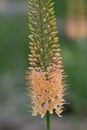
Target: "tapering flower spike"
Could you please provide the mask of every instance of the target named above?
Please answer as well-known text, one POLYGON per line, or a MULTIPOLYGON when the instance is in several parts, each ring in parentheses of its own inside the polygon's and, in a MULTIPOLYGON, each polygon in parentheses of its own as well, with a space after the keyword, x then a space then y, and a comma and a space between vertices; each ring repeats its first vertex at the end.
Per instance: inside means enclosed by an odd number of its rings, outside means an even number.
POLYGON ((61 116, 61 114, 63 110, 64 98, 63 100, 64 94, 64 88, 63 77, 63 73, 62 58, 60 54, 60 51, 58 41, 57 33, 58 33, 56 24, 56 20, 55 16, 54 7, 53 8, 54 3, 53 0, 29 0, 29 29, 30 31, 29 40, 30 38, 29 47, 30 52, 29 57, 29 68, 27 72, 27 76, 26 77, 28 81, 28 85, 32 84, 31 85, 31 95, 32 103, 33 115, 35 116, 39 114, 41 115, 41 117, 45 116, 48 112, 51 114, 55 111, 58 116, 61 116))

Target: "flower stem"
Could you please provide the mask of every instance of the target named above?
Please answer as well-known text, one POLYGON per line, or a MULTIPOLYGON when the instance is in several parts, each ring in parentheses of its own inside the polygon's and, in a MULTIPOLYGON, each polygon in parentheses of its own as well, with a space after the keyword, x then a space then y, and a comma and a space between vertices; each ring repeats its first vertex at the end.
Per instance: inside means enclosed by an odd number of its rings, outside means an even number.
POLYGON ((50 130, 50 114, 48 110, 47 113, 46 117, 47 121, 47 130, 50 130))

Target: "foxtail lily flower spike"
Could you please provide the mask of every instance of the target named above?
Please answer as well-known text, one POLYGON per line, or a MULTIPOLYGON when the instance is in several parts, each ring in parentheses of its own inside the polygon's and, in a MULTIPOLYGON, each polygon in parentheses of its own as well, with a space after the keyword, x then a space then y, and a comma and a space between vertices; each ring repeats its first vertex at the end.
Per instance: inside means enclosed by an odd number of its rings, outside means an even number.
POLYGON ((64 72, 62 64, 62 58, 60 54, 60 52, 57 34, 58 34, 56 23, 56 19, 53 4, 54 6, 54 4, 53 0, 29 0, 29 14, 28 12, 29 20, 29 28, 30 32, 29 39, 30 40, 29 45, 29 49, 30 53, 28 58, 29 62, 29 67, 27 71, 27 77, 26 75, 27 82, 30 87, 32 103, 33 115, 35 116, 39 114, 42 118, 43 117, 47 114, 48 111, 52 115, 54 111, 60 117, 63 110, 64 98, 64 84, 63 80, 64 78, 63 74, 64 72))

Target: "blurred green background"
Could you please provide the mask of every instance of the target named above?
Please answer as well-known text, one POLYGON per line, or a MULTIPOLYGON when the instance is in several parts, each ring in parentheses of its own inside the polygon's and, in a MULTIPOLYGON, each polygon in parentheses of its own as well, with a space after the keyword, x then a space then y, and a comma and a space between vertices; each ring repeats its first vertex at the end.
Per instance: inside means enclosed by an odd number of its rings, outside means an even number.
MULTIPOLYGON (((0 129, 2 130, 6 129, 4 130, 16 130, 17 128, 10 127, 6 127, 4 123, 9 120, 8 119, 12 121, 13 118, 17 118, 20 119, 20 117, 26 120, 30 120, 34 119, 29 111, 31 111, 28 105, 26 104, 29 104, 26 87, 27 89, 25 78, 25 72, 27 69, 28 65, 28 61, 27 59, 29 51, 28 48, 28 41, 29 43, 28 36, 29 32, 28 27, 28 14, 27 16, 28 9, 27 4, 27 0, 0 0, 0 129), (2 126, 2 122, 4 122, 3 125, 2 126)), ((75 119, 81 119, 85 118, 86 122, 87 110, 87 0, 77 0, 77 3, 78 7, 77 7, 75 2, 76 0, 55 0, 55 8, 57 19, 57 23, 59 31, 59 35, 61 48, 62 50, 61 52, 63 59, 64 68, 67 75, 67 82, 66 99, 67 103, 65 106, 65 110, 63 116, 67 117, 67 119, 71 119, 71 121, 75 115, 75 119), (69 30, 71 26, 70 20, 73 20, 73 29, 75 27, 74 31, 73 32, 69 30), (75 11, 74 7, 75 9, 76 7, 77 15, 81 14, 81 13, 78 12, 82 12, 82 14, 78 19, 73 12, 75 11), (81 26, 83 28, 78 32, 80 33, 76 32, 81 26), (79 24, 78 23, 81 19, 81 21, 79 24), (83 4, 85 6, 80 6, 83 4), (78 25, 78 27, 78 29, 76 25, 78 25), (73 5, 71 3, 72 1, 73 5), (70 18, 73 17, 72 19, 70 18), (68 32, 67 30, 68 27, 68 32), (75 35, 72 34, 74 33, 75 35)), ((19 129, 22 130, 27 130, 27 127, 23 129, 23 127, 19 129)), ((57 127, 56 129, 54 125, 55 130, 57 130, 57 127)), ((53 117, 56 119, 56 116, 53 117)), ((85 128, 82 130, 86 130, 85 128)), ((60 127, 61 129, 62 130, 62 127, 60 127)), ((40 129, 43 130, 43 128, 40 129)), ((19 119, 17 122, 18 123, 19 119)), ((69 129, 70 130, 71 126, 69 129)), ((33 127, 32 130, 34 129, 33 127)))

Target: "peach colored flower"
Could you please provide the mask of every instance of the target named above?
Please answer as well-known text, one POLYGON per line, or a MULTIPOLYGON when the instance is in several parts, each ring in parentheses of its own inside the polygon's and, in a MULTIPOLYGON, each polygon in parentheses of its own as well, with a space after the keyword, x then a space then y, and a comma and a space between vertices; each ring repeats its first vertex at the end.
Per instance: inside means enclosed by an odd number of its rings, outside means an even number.
MULTIPOLYGON (((63 97, 64 95, 63 75, 63 70, 61 69, 62 67, 60 63, 61 68, 60 66, 59 68, 59 64, 54 64, 56 63, 54 61, 53 64, 46 69, 49 71, 45 72, 42 70, 40 70, 38 71, 33 68, 31 71, 31 73, 28 77, 28 78, 31 82, 30 81, 31 85, 31 93, 32 103, 33 115, 35 116, 39 114, 40 114, 42 118, 46 113, 48 110, 52 115, 54 109, 56 113, 59 117, 62 112, 64 101, 63 97)), ((56 52, 54 60, 58 60, 59 58, 57 53, 56 52)), ((59 63, 59 61, 57 62, 59 63)))
POLYGON ((29 66, 30 66, 27 72, 27 76, 26 77, 29 88, 31 90, 31 94, 33 114, 35 116, 39 114, 40 114, 42 118, 48 111, 52 114, 55 110, 55 112, 59 117, 61 114, 63 109, 64 99, 63 100, 64 93, 63 74, 63 69, 61 60, 62 60, 60 53, 61 50, 59 48, 57 33, 58 33, 56 25, 56 17, 55 17, 53 5, 55 3, 51 0, 29 0, 29 24, 30 33, 29 38, 30 39, 29 46, 29 53, 30 53, 28 58, 29 62, 29 66))

